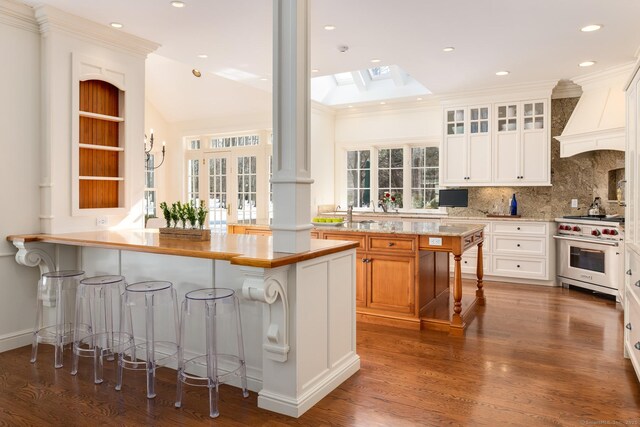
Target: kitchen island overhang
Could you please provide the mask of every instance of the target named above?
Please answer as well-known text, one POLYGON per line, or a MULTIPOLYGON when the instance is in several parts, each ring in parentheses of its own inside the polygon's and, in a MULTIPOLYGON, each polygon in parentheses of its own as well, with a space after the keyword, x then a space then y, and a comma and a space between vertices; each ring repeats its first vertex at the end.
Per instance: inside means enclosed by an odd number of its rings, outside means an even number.
POLYGON ((131 230, 127 231, 97 231, 51 235, 44 234, 7 236, 18 249, 15 260, 22 265, 40 268, 41 272, 72 268, 83 269, 87 275, 123 274, 129 283, 151 279, 172 281, 180 297, 191 290, 208 287, 234 288, 240 298, 249 389, 258 392, 258 407, 291 416, 298 417, 360 369, 360 359, 356 352, 355 319, 355 243, 346 241, 312 241, 310 251, 294 254, 273 252, 271 237, 214 234, 209 242, 199 242, 159 238, 158 230, 131 230))

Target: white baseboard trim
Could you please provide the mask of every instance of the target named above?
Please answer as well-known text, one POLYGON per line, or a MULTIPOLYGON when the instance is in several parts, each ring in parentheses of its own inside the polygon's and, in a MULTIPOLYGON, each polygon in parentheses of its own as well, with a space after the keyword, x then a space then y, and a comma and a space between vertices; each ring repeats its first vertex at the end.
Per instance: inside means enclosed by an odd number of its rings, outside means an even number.
POLYGON ((258 407, 278 413, 297 418, 305 413, 309 409, 351 376, 360 369, 360 359, 358 355, 354 353, 352 357, 348 358, 340 367, 329 371, 325 378, 314 386, 297 397, 285 396, 277 393, 273 393, 263 389, 259 394, 258 399, 258 407))
POLYGON ((18 331, 14 332, 8 334, 0 335, 0 353, 11 350, 28 345, 32 344, 32 336, 33 332, 30 328, 29 330, 18 331))

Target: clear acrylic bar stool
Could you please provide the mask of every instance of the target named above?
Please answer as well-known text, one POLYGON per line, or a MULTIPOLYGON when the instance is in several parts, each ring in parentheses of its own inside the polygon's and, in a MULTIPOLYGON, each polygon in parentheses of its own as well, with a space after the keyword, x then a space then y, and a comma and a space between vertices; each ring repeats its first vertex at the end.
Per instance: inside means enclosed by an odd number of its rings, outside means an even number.
POLYGON ((31 363, 35 362, 37 357, 38 343, 54 344, 55 348, 55 358, 54 365, 56 369, 63 366, 63 346, 71 342, 73 326, 71 320, 70 312, 73 302, 73 295, 78 285, 78 281, 83 277, 84 271, 68 270, 44 273, 38 283, 36 317, 32 343, 31 363), (49 317, 45 311, 45 307, 55 308, 53 324, 45 318, 49 317))
POLYGON ((126 285, 124 277, 119 275, 105 275, 87 278, 81 280, 76 293, 75 316, 75 325, 73 337, 73 357, 71 374, 76 376, 78 369, 79 357, 92 357, 94 361, 94 383, 98 384, 103 382, 103 361, 105 356, 112 360, 115 353, 119 352, 119 346, 126 345, 131 342, 131 337, 127 334, 120 332, 120 327, 113 322, 119 318, 120 306, 120 296, 126 285))
POLYGON ((134 338, 131 346, 121 348, 118 359, 116 385, 116 390, 122 390, 123 369, 138 370, 145 370, 147 377, 147 398, 155 398, 155 371, 158 366, 163 366, 172 359, 177 357, 178 349, 178 308, 176 292, 171 282, 163 281, 146 281, 128 285, 122 297, 121 325, 123 326, 122 330, 130 334, 134 338), (141 331, 140 325, 145 325, 141 331), (143 334, 144 338, 139 337, 143 334))
POLYGON ((182 303, 179 340, 176 407, 182 407, 183 384, 209 387, 210 418, 218 417, 218 391, 219 385, 227 382, 235 376, 240 376, 243 397, 248 397, 246 373, 239 302, 234 290, 223 288, 208 288, 188 292, 182 303), (185 360, 185 347, 195 351, 185 360))

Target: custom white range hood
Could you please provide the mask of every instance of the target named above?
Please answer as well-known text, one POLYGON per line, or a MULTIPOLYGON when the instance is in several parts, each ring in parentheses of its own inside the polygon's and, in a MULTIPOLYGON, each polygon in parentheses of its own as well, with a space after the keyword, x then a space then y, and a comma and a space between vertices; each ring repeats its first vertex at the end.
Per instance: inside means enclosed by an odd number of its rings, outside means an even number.
POLYGON ((581 86, 583 93, 561 136, 556 137, 560 142, 560 157, 569 157, 579 153, 596 150, 625 150, 625 97, 624 86, 632 70, 633 64, 626 65, 572 79, 573 82, 581 86))

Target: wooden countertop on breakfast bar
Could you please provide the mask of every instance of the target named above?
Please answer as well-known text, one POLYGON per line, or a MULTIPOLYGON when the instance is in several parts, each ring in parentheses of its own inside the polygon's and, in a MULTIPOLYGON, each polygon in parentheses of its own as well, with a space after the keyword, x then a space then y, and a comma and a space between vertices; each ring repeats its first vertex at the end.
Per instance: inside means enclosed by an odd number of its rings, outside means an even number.
POLYGON ((95 231, 57 234, 7 235, 8 241, 40 242, 113 249, 210 259, 227 260, 232 264, 263 268, 273 268, 295 263, 358 247, 358 242, 310 239, 310 251, 292 254, 288 253, 273 252, 271 237, 220 233, 212 233, 210 241, 196 241, 161 238, 157 229, 147 229, 143 230, 95 231))

